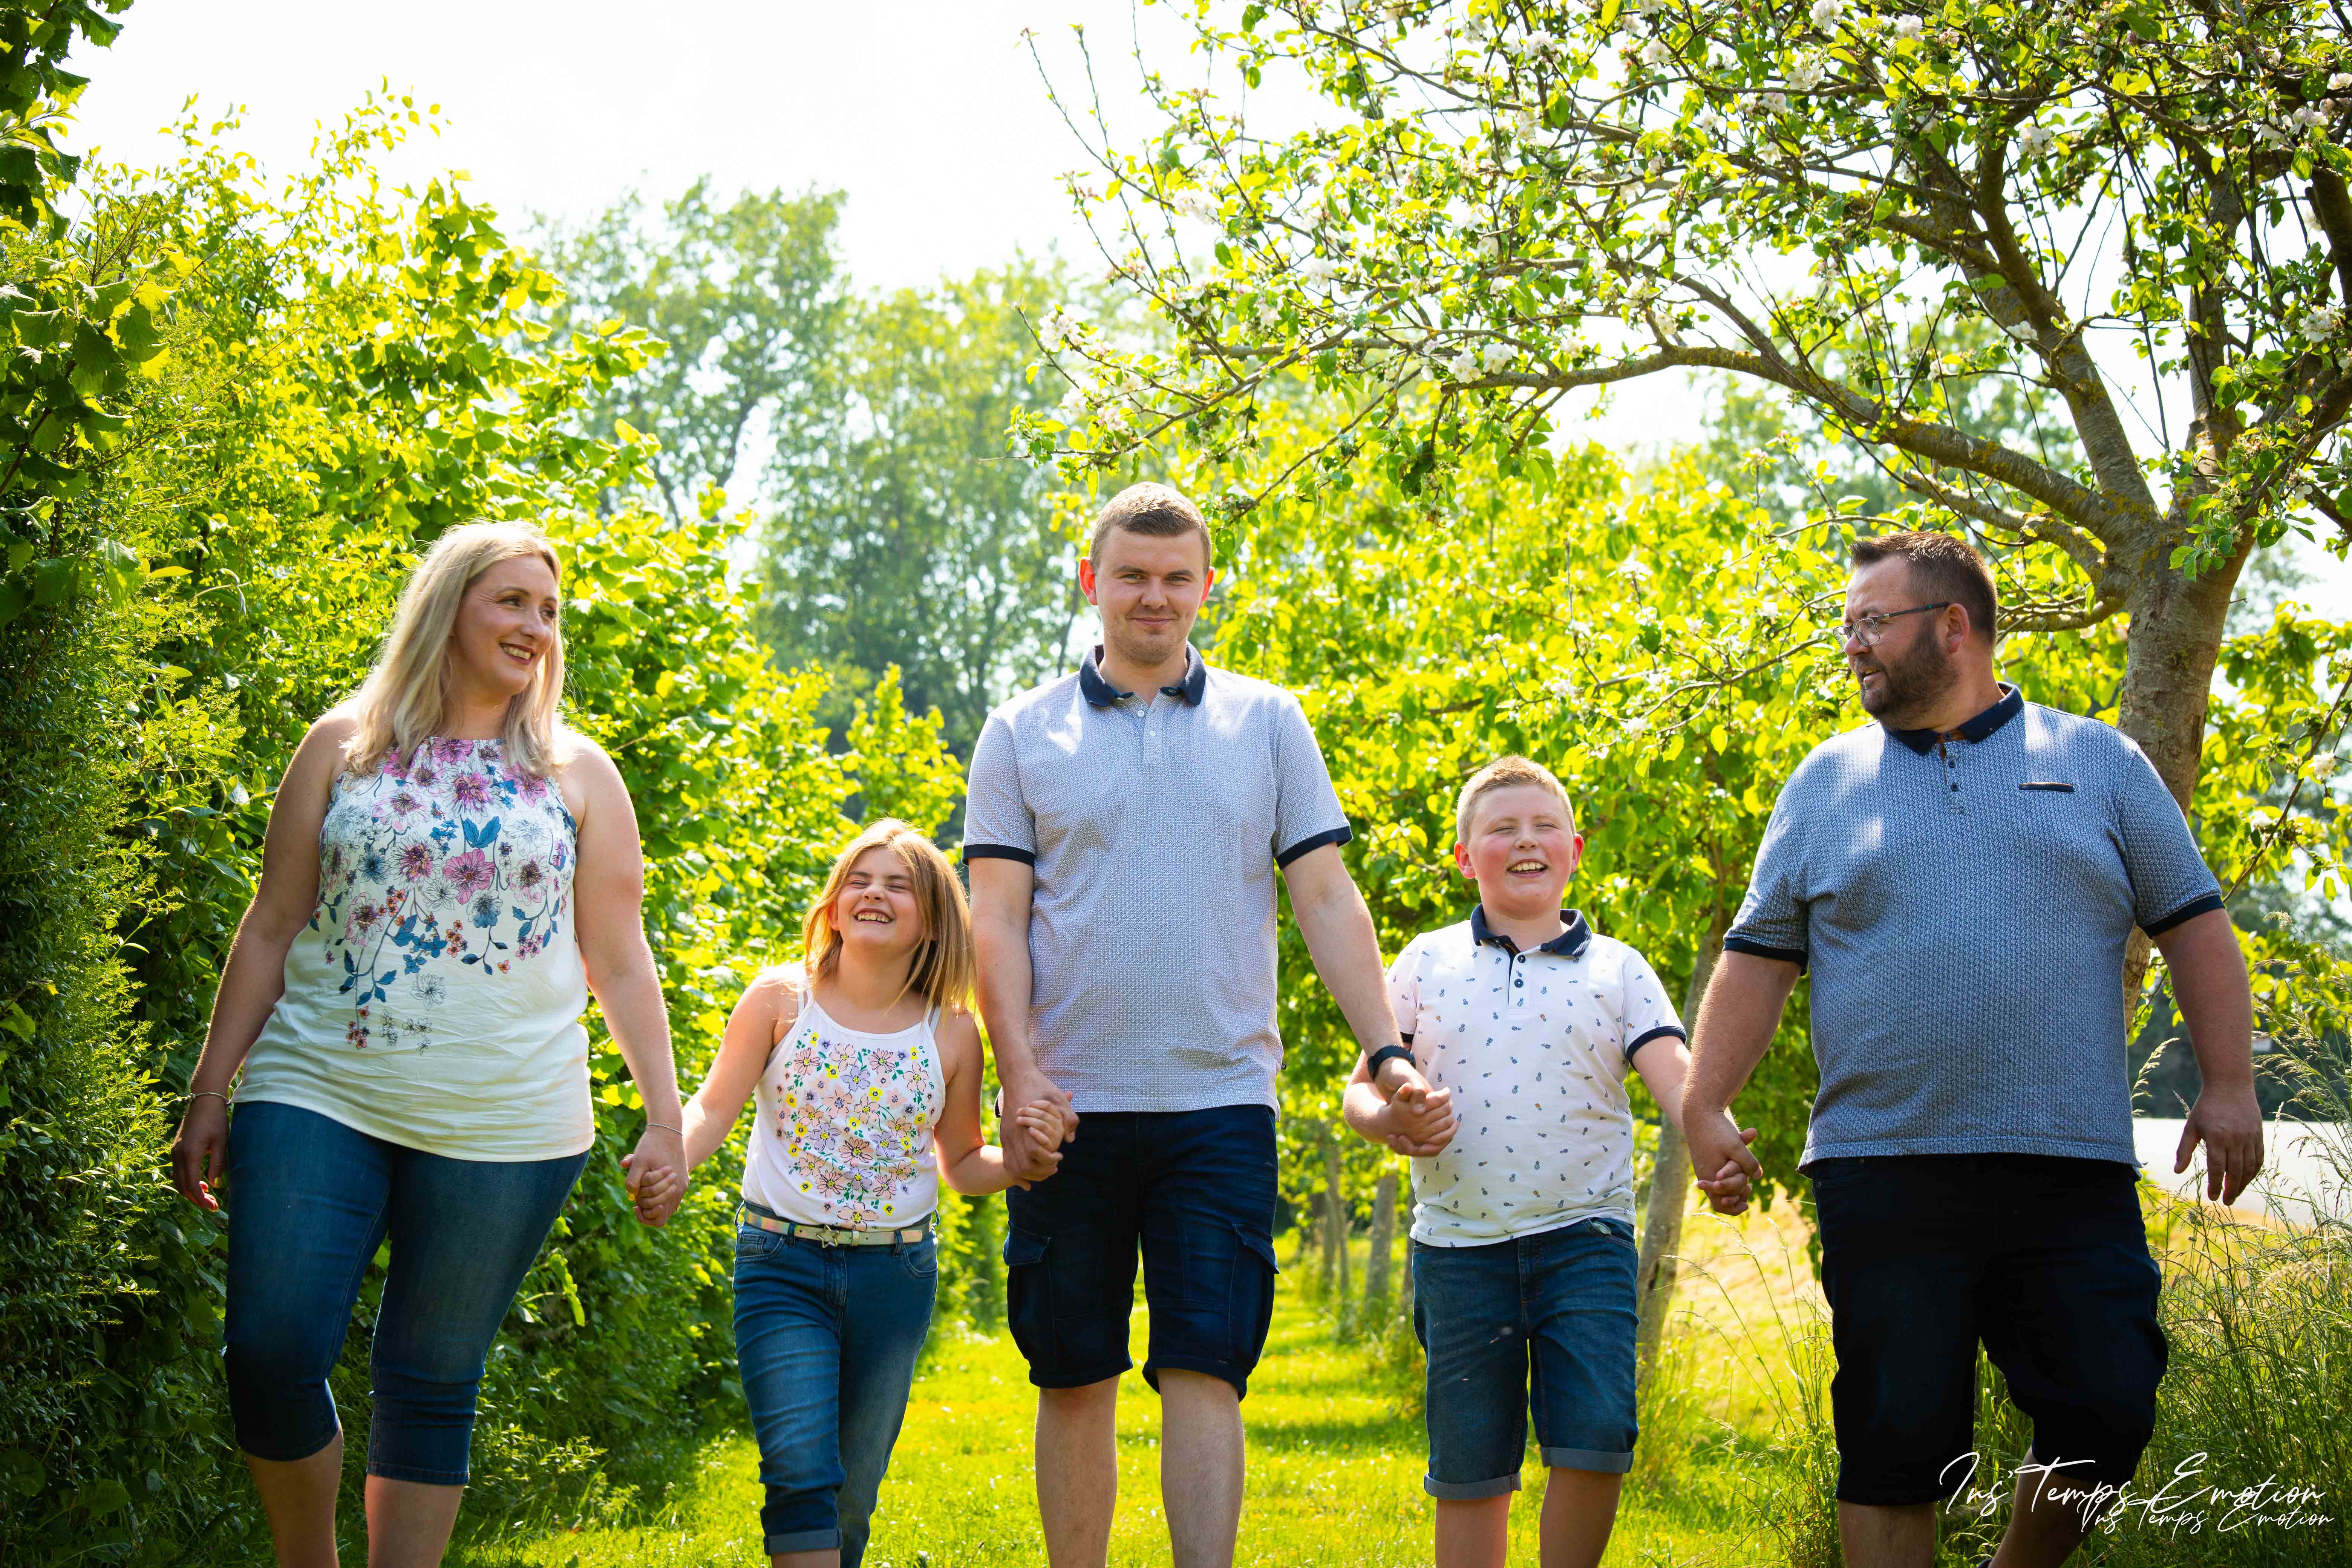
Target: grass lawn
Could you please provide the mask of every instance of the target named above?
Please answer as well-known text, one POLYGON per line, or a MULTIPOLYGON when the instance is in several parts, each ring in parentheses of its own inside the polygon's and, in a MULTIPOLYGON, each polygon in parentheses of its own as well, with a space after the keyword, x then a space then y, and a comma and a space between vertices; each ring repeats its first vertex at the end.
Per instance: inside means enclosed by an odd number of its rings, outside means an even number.
MULTIPOLYGON (((1727 1568, 1786 1561, 1742 1501, 1765 1456, 1758 1438, 1779 1371, 1770 1317, 1808 1289, 1801 1223, 1786 1209, 1736 1225, 1693 1217, 1683 1294, 1688 1311, 1676 1391, 1649 1413, 1644 1455, 1629 1484, 1608 1562, 1624 1568, 1727 1568)), ((1298 1295, 1298 1276, 1286 1276, 1269 1345, 1244 1408, 1249 1434, 1248 1486, 1238 1555, 1246 1563, 1384 1565, 1430 1562, 1431 1504, 1420 1488, 1425 1453, 1412 1378, 1378 1364, 1370 1347, 1334 1344, 1328 1319, 1298 1295)), ((1029 1459, 1034 1394, 1010 1339, 950 1333, 919 1380, 881 1500, 868 1565, 903 1568, 1043 1563, 1029 1459)), ((756 1449, 738 1436, 706 1449, 700 1476, 659 1521, 635 1528, 583 1530, 477 1544, 451 1552, 452 1568, 611 1568, 760 1563, 756 1449)), ((1123 1387, 1118 1426, 1121 1496, 1110 1561, 1138 1566, 1169 1560, 1158 1495, 1159 1401, 1133 1372, 1123 1387)), ((1517 1509, 1512 1563, 1536 1563, 1535 1521, 1544 1471, 1530 1463, 1517 1509)), ((1147 1327, 1139 1309, 1132 1331, 1139 1358, 1147 1327)))

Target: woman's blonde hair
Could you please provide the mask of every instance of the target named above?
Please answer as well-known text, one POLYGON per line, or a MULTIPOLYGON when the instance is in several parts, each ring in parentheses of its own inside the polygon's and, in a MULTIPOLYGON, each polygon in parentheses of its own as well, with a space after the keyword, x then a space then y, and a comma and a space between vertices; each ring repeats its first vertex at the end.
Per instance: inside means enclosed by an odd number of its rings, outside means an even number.
MULTIPOLYGON (((544 562, 561 584, 562 566, 553 546, 536 524, 484 521, 454 528, 436 540, 407 580, 374 666, 351 703, 359 725, 345 747, 345 768, 361 774, 375 771, 389 754, 408 759, 444 723, 451 670, 451 638, 463 596, 485 571, 503 561, 530 555, 544 562)), ((569 757, 568 734, 558 714, 566 663, 559 621, 528 686, 511 700, 500 731, 509 766, 542 778, 569 757)))
POLYGON ((830 977, 838 967, 843 939, 833 915, 855 862, 869 849, 887 847, 909 875, 924 921, 925 939, 912 956, 903 994, 919 993, 932 1009, 967 1006, 975 982, 976 956, 969 905, 964 889, 946 857, 929 838, 900 820, 885 818, 866 827, 837 857, 803 927, 803 968, 809 983, 830 977))

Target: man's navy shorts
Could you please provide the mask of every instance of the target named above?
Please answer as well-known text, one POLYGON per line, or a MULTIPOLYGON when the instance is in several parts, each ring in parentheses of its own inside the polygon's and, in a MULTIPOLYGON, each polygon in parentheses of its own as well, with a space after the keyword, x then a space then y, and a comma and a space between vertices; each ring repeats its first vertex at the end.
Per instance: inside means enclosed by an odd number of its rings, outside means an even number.
POLYGON ((2011 1398, 2032 1421, 2034 1458, 2053 1466, 2050 1486, 2127 1483, 2150 1437, 2168 1349, 2156 1319, 2161 1275, 2147 1248, 2132 1165, 2105 1161, 1998 1153, 1823 1158, 1811 1163, 1837 1367, 1831 1395, 1840 1459, 1839 1500, 1887 1507, 1938 1500, 2014 1467, 2023 1455, 1990 1456, 1972 1468, 1978 1342, 2006 1379, 2011 1398))
POLYGON ((1144 1376, 1157 1389, 1160 1372, 1173 1368, 1221 1377, 1241 1394, 1263 1348, 1270 1320, 1276 1268, 1271 1235, 1276 1200, 1275 1116, 1269 1107, 1248 1105, 1176 1112, 1084 1112, 1055 1174, 1027 1189, 1008 1192, 1009 1228, 1004 1248, 1011 1330, 1038 1387, 1079 1387, 1116 1377, 1133 1365, 1127 1347, 1139 1247, 1150 1331, 1144 1376))

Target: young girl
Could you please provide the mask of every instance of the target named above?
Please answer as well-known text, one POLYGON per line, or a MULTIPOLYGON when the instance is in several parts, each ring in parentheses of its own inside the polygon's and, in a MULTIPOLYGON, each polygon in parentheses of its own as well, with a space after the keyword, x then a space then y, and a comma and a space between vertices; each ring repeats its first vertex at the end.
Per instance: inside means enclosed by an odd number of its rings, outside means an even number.
MULTIPOLYGON (((698 1165, 719 1146, 754 1090, 759 1103, 742 1183, 735 1277, 738 1360, 761 1454, 763 1536, 775 1568, 856 1568, 903 1412, 937 1289, 933 1213, 940 1178, 961 1194, 996 1193, 1013 1182, 999 1148, 984 1142, 981 1117, 982 1047, 970 1010, 975 954, 966 896, 948 861, 926 837, 898 820, 870 826, 840 855, 804 924, 803 964, 768 970, 751 984, 731 1016, 714 1067, 685 1111, 687 1161, 698 1165)), ((1022 1107, 1015 1118, 1048 1148, 1060 1142, 1061 1119, 1051 1106, 1022 1107)))

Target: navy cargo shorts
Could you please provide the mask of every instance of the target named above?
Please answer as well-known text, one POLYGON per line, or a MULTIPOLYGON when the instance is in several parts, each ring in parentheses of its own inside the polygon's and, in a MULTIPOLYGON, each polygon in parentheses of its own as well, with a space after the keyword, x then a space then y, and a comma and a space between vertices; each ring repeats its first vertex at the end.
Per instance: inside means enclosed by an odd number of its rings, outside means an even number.
POLYGON ((1270 1236, 1276 1201, 1275 1116, 1270 1107, 1244 1105, 1174 1112, 1086 1111, 1055 1173, 1029 1189, 1008 1191, 1007 1290, 1011 1331, 1040 1388, 1080 1387, 1118 1376, 1132 1365, 1128 1345, 1138 1255, 1142 1260, 1150 1335, 1143 1374, 1156 1390, 1160 1372, 1173 1368, 1223 1378, 1243 1394, 1268 1333, 1276 1266, 1270 1236))
POLYGON ((1896 1506, 1946 1500, 1971 1479, 1978 1343, 2006 1379, 2011 1399, 2033 1423, 2032 1451, 2056 1485, 2126 1484, 2150 1439, 2168 1350, 2157 1319, 2161 1274, 2147 1251, 2132 1166, 2118 1162, 2011 1153, 1824 1157, 1810 1163, 1836 1360, 1831 1403, 1841 1462, 1837 1498, 1854 1504, 1896 1506))

